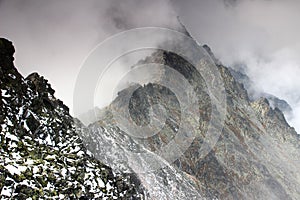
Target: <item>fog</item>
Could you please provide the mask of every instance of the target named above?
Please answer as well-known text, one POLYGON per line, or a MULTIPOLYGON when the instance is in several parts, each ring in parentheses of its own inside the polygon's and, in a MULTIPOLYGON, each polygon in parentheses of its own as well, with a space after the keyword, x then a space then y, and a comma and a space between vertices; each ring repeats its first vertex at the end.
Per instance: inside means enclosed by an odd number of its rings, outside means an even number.
POLYGON ((34 0, 2 0, 0 3, 0 36, 12 40, 16 49, 15 59, 15 64, 20 72, 25 76, 33 72, 38 72, 48 80, 56 91, 56 96, 64 101, 65 104, 69 106, 72 111, 74 85, 81 66, 85 59, 97 44, 115 34, 128 29, 146 26, 154 26, 172 28, 176 26, 177 20, 169 1, 125 0, 127 1, 111 0, 61 0, 46 1, 34 0))
POLYGON ((56 96, 61 99, 72 109, 74 87, 77 75, 83 62, 93 48, 108 37, 125 30, 138 27, 155 26, 171 28, 176 27, 176 16, 178 15, 191 34, 198 42, 208 44, 216 55, 225 65, 233 66, 237 63, 242 63, 246 66, 245 70, 255 84, 256 89, 273 94, 288 101, 294 111, 294 118, 289 121, 300 133, 300 82, 298 76, 300 72, 300 28, 299 24, 300 14, 300 0, 190 0, 186 1, 178 0, 90 0, 86 1, 74 0, 50 1, 28 0, 0 0, 0 35, 13 41, 16 48, 15 63, 20 72, 25 76, 34 71, 38 72, 46 77, 56 91, 56 96))
POLYGON ((288 122, 300 132, 300 81, 299 77, 300 69, 300 39, 299 41, 300 29, 298 19, 300 19, 300 1, 294 0, 280 1, 282 0, 233 0, 221 1, 217 0, 203 1, 191 0, 187 3, 178 0, 174 0, 176 11, 192 35, 201 43, 207 43, 212 49, 221 62, 228 66, 233 66, 238 63, 242 63, 246 68, 244 69, 250 78, 254 81, 256 89, 260 91, 270 93, 280 98, 284 99, 292 106, 294 117, 288 122))

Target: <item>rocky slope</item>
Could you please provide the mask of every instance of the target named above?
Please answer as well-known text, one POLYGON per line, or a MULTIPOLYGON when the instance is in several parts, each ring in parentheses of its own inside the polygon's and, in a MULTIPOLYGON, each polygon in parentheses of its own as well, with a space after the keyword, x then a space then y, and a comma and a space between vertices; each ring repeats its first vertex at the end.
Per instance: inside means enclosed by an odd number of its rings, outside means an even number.
POLYGON ((138 189, 139 181, 135 176, 131 175, 113 173, 112 169, 94 158, 92 154, 86 149, 80 137, 81 130, 78 125, 76 126, 74 120, 69 114, 69 109, 59 100, 54 97, 54 91, 46 80, 41 76, 36 73, 30 74, 27 78, 23 78, 14 66, 13 61, 14 48, 11 42, 1 38, 0 43, 0 132, 0 193, 1 199, 141 199, 144 197, 138 189))
MULTIPOLYGON (((204 145, 205 136, 212 111, 209 94, 207 92, 207 87, 201 76, 191 64, 174 53, 164 51, 160 51, 140 62, 149 63, 153 62, 167 65, 184 75, 194 87, 199 101, 197 113, 201 117, 198 123, 197 135, 189 147, 180 158, 161 169, 143 174, 137 174, 151 199, 199 199, 203 198, 212 199, 300 199, 300 193, 300 143, 299 137, 293 128, 288 125, 282 112, 277 108, 271 107, 269 102, 265 97, 254 101, 250 99, 244 85, 238 82, 232 75, 229 69, 213 58, 224 81, 226 93, 227 112, 224 126, 217 143, 205 158, 201 157, 201 146, 204 145), (176 187, 175 191, 170 188, 176 187)), ((140 156, 132 156, 131 152, 157 152, 171 141, 180 126, 180 106, 176 97, 171 91, 159 85, 149 84, 143 86, 139 85, 130 87, 122 91, 111 105, 103 110, 99 122, 92 124, 85 140, 88 148, 100 159, 112 164, 116 168, 135 172, 139 170, 135 165, 147 168, 158 158, 151 158, 140 156), (114 120, 113 113, 122 112, 129 108, 130 116, 135 123, 140 126, 147 125, 151 116, 150 107, 159 104, 164 107, 168 115, 165 125, 156 135, 142 139, 132 139, 132 133, 125 133, 114 120), (107 148, 111 152, 116 152, 111 156, 97 150, 98 146, 107 148), (128 106, 124 100, 132 91, 133 93, 128 106), (100 137, 99 141, 92 140, 100 137), (116 162, 122 159, 122 163, 116 162)), ((174 81, 175 86, 180 88, 181 82, 174 81)), ((172 74, 165 74, 168 78, 172 79, 172 74)), ((212 54, 206 45, 204 48, 212 54)), ((143 136, 143 130, 139 133, 143 136)))
MULTIPOLYGON (((214 97, 210 94, 204 77, 186 60, 176 54, 160 50, 139 62, 141 64, 158 63, 166 65, 183 75, 195 91, 197 99, 197 109, 193 110, 183 120, 181 103, 173 91, 165 86, 156 83, 143 85, 135 84, 121 91, 111 105, 99 112, 99 120, 87 127, 73 121, 66 106, 53 96, 54 92, 44 78, 35 73, 24 79, 13 66, 13 48, 10 42, 0 39, 1 91, 1 165, 0 189, 3 198, 15 197, 20 199, 30 197, 43 198, 92 199, 98 198, 139 199, 254 199, 300 199, 300 139, 294 129, 288 125, 280 109, 272 107, 267 98, 258 98, 254 102, 242 83, 236 80, 231 71, 215 58, 208 46, 203 47, 213 59, 222 78, 226 92, 226 118, 217 142, 209 153, 203 157, 202 147, 207 145, 206 133, 210 125, 210 119, 216 111, 212 103, 214 97), (160 121, 157 115, 157 104, 163 107, 167 116, 162 128, 155 135, 147 135, 143 126, 150 124, 151 120, 160 121), (177 145, 189 138, 191 132, 195 132, 195 136, 186 148, 178 149, 171 146, 164 152, 167 157, 160 156, 161 151, 177 136, 184 120, 188 125, 182 128, 183 136, 177 139, 177 145), (131 132, 120 127, 115 118, 129 109, 129 116, 134 123, 142 128, 135 132, 131 132), (167 160, 168 154, 178 154, 177 160, 167 160), (128 94, 132 94, 129 102, 126 101, 128 94), (193 130, 189 129, 189 125, 198 127, 193 130), (200 117, 194 119, 193 114, 200 117)), ((171 72, 162 70, 161 78, 169 79, 174 87, 184 90, 183 85, 171 72)), ((220 130, 220 123, 212 123, 213 130, 220 130)), ((188 47, 180 51, 189 51, 188 47)), ((192 56, 196 52, 190 52, 192 56)))

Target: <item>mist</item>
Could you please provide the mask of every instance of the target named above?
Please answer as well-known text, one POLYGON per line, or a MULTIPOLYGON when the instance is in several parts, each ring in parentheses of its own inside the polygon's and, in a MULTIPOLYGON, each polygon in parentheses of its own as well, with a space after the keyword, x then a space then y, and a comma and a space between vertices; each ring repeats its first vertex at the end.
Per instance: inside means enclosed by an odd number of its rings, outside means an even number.
POLYGON ((91 0, 83 1, 77 0, 49 1, 29 0, 25 1, 19 0, 0 0, 0 35, 13 41, 16 48, 15 61, 16 66, 24 76, 36 71, 45 76, 56 91, 56 96, 64 101, 72 110, 74 85, 81 65, 94 47, 107 38, 119 32, 133 28, 152 26, 164 27, 173 29, 177 26, 176 16, 179 16, 193 37, 200 43, 209 45, 215 54, 225 66, 234 66, 238 63, 242 63, 246 72, 254 82, 257 90, 269 93, 286 100, 293 108, 294 116, 289 122, 300 133, 300 82, 297 76, 300 72, 300 42, 298 38, 300 34, 300 26, 296 23, 300 17, 300 1, 294 0, 193 0, 186 1, 176 0, 156 0, 152 1, 142 0, 91 0))
MULTIPOLYGON (((114 34, 133 28, 154 26, 174 29, 177 24, 176 16, 169 1, 125 0, 127 1, 111 0, 89 0, 85 1, 77 0, 55 0, 51 1, 29 0, 0 0, 0 36, 12 40, 16 49, 15 58, 15 65, 22 75, 26 76, 34 71, 46 77, 49 81, 56 92, 56 97, 64 101, 65 104, 70 107, 71 113, 73 105, 73 92, 77 76, 84 61, 95 46, 114 34)), ((110 88, 106 88, 106 92, 109 92, 110 88)), ((120 69, 121 72, 126 69, 120 69)))
POLYGON ((224 65, 233 67, 240 63, 243 69, 255 84, 255 89, 260 92, 270 93, 287 101, 291 106, 293 110, 293 116, 289 121, 290 125, 294 126, 299 134, 300 132, 300 80, 298 76, 300 72, 300 27, 298 21, 300 18, 299 7, 300 9, 300 1, 294 0, 281 1, 277 0, 218 0, 204 1, 190 0, 188 3, 177 0, 173 0, 176 11, 187 28, 190 32, 199 42, 208 44, 212 49, 216 56, 224 65))

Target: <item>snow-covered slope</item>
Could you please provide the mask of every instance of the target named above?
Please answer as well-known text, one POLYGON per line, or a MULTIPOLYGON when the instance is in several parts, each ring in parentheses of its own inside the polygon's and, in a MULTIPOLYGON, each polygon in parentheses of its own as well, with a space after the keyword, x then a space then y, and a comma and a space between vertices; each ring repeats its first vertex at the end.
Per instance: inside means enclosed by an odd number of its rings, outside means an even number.
POLYGON ((93 155, 86 150, 80 137, 80 131, 75 124, 74 120, 69 114, 68 108, 59 100, 54 97, 54 91, 46 80, 35 72, 24 79, 13 65, 13 59, 14 48, 11 43, 5 39, 0 39, 0 130, 0 193, 1 199, 140 199, 143 197, 136 188, 139 183, 138 179, 132 175, 117 174, 113 173, 112 169, 94 158, 93 155))

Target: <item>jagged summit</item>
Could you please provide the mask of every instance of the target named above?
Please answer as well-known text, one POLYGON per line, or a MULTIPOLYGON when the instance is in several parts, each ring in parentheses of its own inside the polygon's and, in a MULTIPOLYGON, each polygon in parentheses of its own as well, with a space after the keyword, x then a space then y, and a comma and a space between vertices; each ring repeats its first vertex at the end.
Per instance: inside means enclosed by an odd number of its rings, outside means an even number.
MULTIPOLYGON (((273 108, 265 97, 254 101, 250 97, 244 84, 233 76, 232 71, 215 59, 211 50, 207 45, 204 48, 213 58, 223 79, 226 92, 227 112, 225 123, 217 143, 206 157, 200 158, 201 150, 212 110, 210 100, 204 80, 191 64, 179 56, 171 52, 159 51, 144 59, 139 63, 158 63, 167 65, 181 73, 193 86, 199 99, 199 114, 200 118, 196 137, 182 157, 171 163, 176 173, 183 175, 185 181, 180 185, 179 180, 175 178, 170 180, 165 178, 173 175, 169 170, 154 171, 155 180, 144 177, 140 177, 143 181, 148 181, 152 184, 162 189, 158 191, 146 184, 145 188, 151 196, 157 193, 167 199, 190 199, 187 195, 197 190, 202 198, 216 199, 300 199, 300 191, 298 187, 300 183, 299 174, 300 139, 293 128, 288 125, 282 112, 277 108, 273 108), (177 193, 168 190, 174 185, 177 189, 177 193), (188 182, 190 184, 189 190, 185 189, 188 182), (158 180, 166 180, 163 184, 158 180)), ((97 157, 109 160, 114 167, 120 165, 109 155, 104 155, 94 150, 99 146, 109 146, 109 148, 121 153, 115 156, 122 156, 124 160, 130 159, 126 155, 127 147, 135 147, 135 149, 146 149, 153 152, 158 151, 171 141, 180 126, 180 107, 175 96, 161 86, 148 84, 149 85, 140 86, 131 98, 129 106, 123 100, 123 95, 130 92, 130 88, 123 90, 109 107, 105 108, 105 114, 101 120, 91 125, 93 129, 90 138, 101 137, 103 143, 91 142, 90 146, 97 157), (147 125, 149 121, 150 107, 159 103, 166 109, 168 116, 164 128, 155 135, 144 140, 130 140, 130 134, 123 131, 114 121, 111 109, 122 112, 129 108, 130 116, 138 125, 147 125), (123 144, 117 147, 119 143, 123 144)), ((174 86, 182 83, 174 81, 174 86)), ((168 78, 173 79, 171 75, 165 74, 168 78)), ((128 167, 125 160, 122 166, 128 167)))
MULTIPOLYGON (((119 92, 117 98, 106 108, 100 111, 102 119, 86 127, 79 122, 74 123, 74 119, 69 115, 68 108, 54 96, 54 91, 43 77, 35 73, 23 78, 13 65, 14 48, 9 41, 0 38, 0 122, 1 126, 0 171, 0 180, 1 198, 34 199, 42 198, 71 199, 144 199, 296 199, 300 199, 300 161, 300 136, 286 123, 283 113, 277 108, 273 108, 269 99, 263 98, 253 101, 244 84, 237 79, 229 68, 216 61, 209 46, 202 46, 214 60, 224 83, 226 94, 227 111, 224 125, 217 142, 206 156, 202 157, 201 146, 205 145, 206 133, 214 109, 211 103, 211 97, 204 79, 191 63, 174 53, 159 50, 139 63, 157 63, 167 65, 182 74, 192 86, 197 96, 197 109, 191 110, 189 114, 198 114, 199 119, 189 115, 185 120, 196 127, 194 131, 196 135, 184 152, 173 152, 172 146, 167 153, 181 155, 178 159, 169 163, 156 153, 173 140, 181 126, 181 105, 176 96, 171 90, 158 84, 134 85, 119 92), (116 114, 120 114, 129 109, 130 117, 136 124, 141 126, 149 124, 149 119, 154 116, 150 108, 158 104, 165 108, 166 118, 164 126, 154 135, 138 138, 132 137, 133 133, 143 136, 144 130, 140 128, 138 133, 127 132, 115 121, 116 114), (158 161, 163 165, 148 173, 138 173, 153 166, 153 161, 158 161), (128 106, 123 97, 133 92, 128 106), (144 157, 146 152, 151 157, 144 157)), ((161 71, 161 78, 169 78, 175 88, 183 84, 167 71, 161 71)), ((183 130, 184 135, 178 143, 184 142, 191 130, 186 126, 183 130)), ((215 131, 221 125, 216 122, 211 124, 215 131)))
POLYGON ((55 91, 51 88, 51 86, 48 82, 48 80, 44 79, 44 77, 39 75, 38 73, 33 73, 29 75, 28 75, 26 79, 27 80, 28 80, 33 83, 34 87, 35 85, 35 90, 41 93, 41 92, 48 93, 52 95, 54 95, 55 91))
POLYGON ((15 50, 11 42, 5 39, 1 38, 0 43, 0 52, 1 58, 0 60, 1 68, 6 70, 13 67, 13 65, 14 57, 12 55, 14 54, 15 50))

